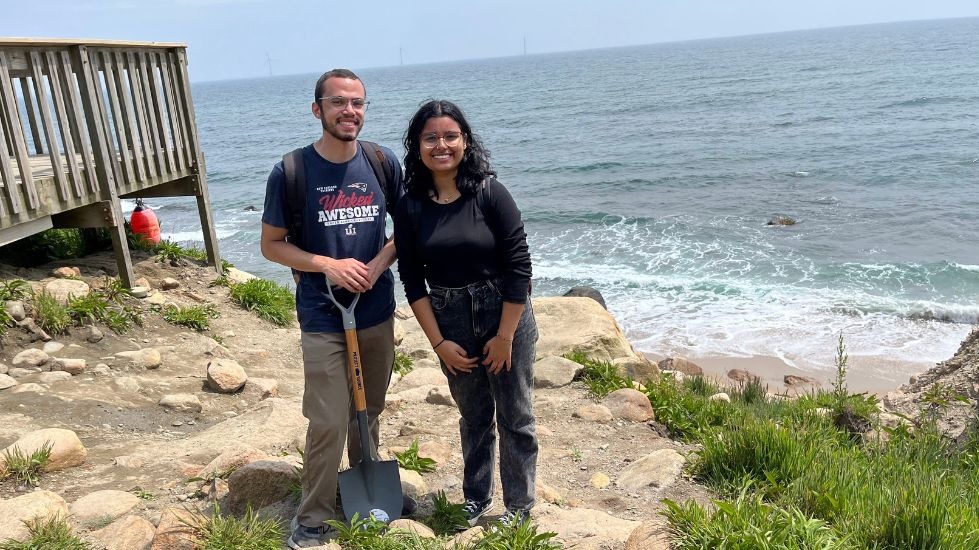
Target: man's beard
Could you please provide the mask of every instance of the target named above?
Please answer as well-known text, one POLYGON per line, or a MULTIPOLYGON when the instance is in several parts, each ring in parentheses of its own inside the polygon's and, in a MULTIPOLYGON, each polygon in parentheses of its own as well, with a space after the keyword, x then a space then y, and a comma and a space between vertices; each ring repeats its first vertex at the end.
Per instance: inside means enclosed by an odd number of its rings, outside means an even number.
POLYGON ((362 127, 362 122, 358 125, 356 130, 352 136, 347 133, 339 131, 339 124, 335 123, 331 124, 325 119, 321 119, 322 128, 331 135, 340 140, 350 142, 356 140, 362 127))

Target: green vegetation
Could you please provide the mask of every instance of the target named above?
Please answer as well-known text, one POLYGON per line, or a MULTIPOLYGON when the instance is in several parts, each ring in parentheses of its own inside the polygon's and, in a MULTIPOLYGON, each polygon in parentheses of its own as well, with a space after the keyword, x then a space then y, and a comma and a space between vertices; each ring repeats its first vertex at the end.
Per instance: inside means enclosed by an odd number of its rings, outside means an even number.
POLYGON ((60 516, 52 518, 32 520, 26 524, 30 534, 29 538, 21 542, 11 539, 0 543, 0 550, 92 550, 92 546, 72 534, 72 530, 66 519, 60 516))
POLYGON ((334 520, 326 522, 336 530, 338 535, 335 541, 346 550, 444 550, 444 542, 438 539, 423 538, 413 533, 400 530, 389 531, 385 523, 369 518, 359 518, 356 514, 349 525, 345 522, 334 520))
POLYGON ((188 327, 200 332, 209 329, 210 320, 220 315, 212 304, 203 304, 201 305, 185 307, 171 306, 166 307, 163 311, 163 316, 165 320, 173 324, 188 327))
POLYGON ((293 467, 293 477, 290 483, 289 494, 298 502, 302 497, 302 477, 304 469, 305 457, 304 450, 297 447, 296 450, 299 455, 299 465, 293 467))
POLYGON ((626 377, 621 376, 616 366, 609 362, 591 359, 585 353, 574 351, 563 356, 584 366, 581 378, 595 397, 601 398, 618 389, 633 387, 633 381, 626 377))
POLYGON ((403 376, 412 371, 414 367, 412 358, 406 353, 397 349, 395 352, 394 365, 394 371, 403 376))
POLYGON ((937 427, 937 417, 961 397, 944 387, 933 388, 925 395, 923 417, 914 430, 904 427, 886 430, 880 426, 875 397, 850 393, 846 385, 847 357, 842 338, 836 350, 837 376, 832 391, 819 391, 794 399, 768 400, 756 384, 745 383, 731 393, 732 403, 712 402, 708 396, 718 388, 690 376, 681 383, 666 376, 646 389, 658 419, 677 436, 703 445, 688 469, 691 474, 723 496, 712 513, 695 503, 669 504, 666 515, 678 537, 678 548, 747 548, 780 549, 818 548, 873 549, 962 549, 979 547, 979 500, 977 496, 979 431, 972 427, 960 445, 945 438, 937 427), (872 429, 879 435, 870 438, 864 433, 872 429))
POLYGON ((406 470, 411 470, 420 473, 429 473, 435 471, 435 461, 426 457, 420 457, 418 454, 418 441, 414 439, 409 448, 402 452, 395 453, 399 466, 406 470))
POLYGON ((38 485, 41 472, 50 460, 52 447, 50 443, 46 444, 29 454, 16 447, 9 451, 3 451, 5 466, 0 473, 0 479, 13 478, 18 484, 34 487, 38 485))
POLYGON ((197 520, 189 526, 194 529, 200 541, 197 547, 201 550, 280 550, 285 533, 281 524, 275 519, 258 517, 249 506, 242 518, 222 515, 219 507, 215 505, 211 515, 197 520))
POLYGON ((54 296, 44 291, 34 295, 33 301, 33 305, 35 312, 35 316, 38 326, 50 334, 65 334, 72 321, 71 315, 67 307, 59 302, 54 296))
POLYGON ((557 535, 553 532, 538 533, 536 525, 527 517, 522 520, 508 525, 501 522, 495 522, 488 531, 486 535, 475 547, 480 550, 558 550, 563 547, 551 540, 557 535))
POLYGON ((253 279, 240 284, 231 284, 230 289, 231 299, 237 304, 247 310, 255 312, 259 317, 279 326, 288 326, 292 322, 296 305, 293 293, 286 288, 271 281, 260 279, 253 279))
POLYGON ((0 280, 0 302, 4 302, 12 300, 19 300, 29 297, 31 293, 31 287, 29 283, 22 279, 0 280))
POLYGON ((433 500, 434 508, 433 513, 424 520, 424 523, 428 525, 438 536, 449 535, 453 535, 461 529, 468 529, 469 527, 464 503, 454 504, 450 502, 443 491, 438 491, 433 500))

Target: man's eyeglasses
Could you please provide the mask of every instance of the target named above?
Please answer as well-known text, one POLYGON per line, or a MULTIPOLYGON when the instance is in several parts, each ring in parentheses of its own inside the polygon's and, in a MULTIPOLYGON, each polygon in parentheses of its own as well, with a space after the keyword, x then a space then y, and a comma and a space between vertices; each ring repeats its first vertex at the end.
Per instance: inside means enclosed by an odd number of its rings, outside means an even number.
POLYGON ((364 98, 348 98, 341 96, 331 96, 327 97, 322 97, 318 98, 318 101, 325 101, 332 107, 336 109, 344 109, 348 104, 355 110, 365 110, 369 105, 371 103, 364 98))
POLYGON ((430 149, 435 148, 438 144, 440 140, 444 142, 447 147, 454 147, 460 144, 463 138, 463 134, 458 132, 449 132, 441 136, 434 134, 426 134, 421 136, 421 142, 424 147, 430 149))

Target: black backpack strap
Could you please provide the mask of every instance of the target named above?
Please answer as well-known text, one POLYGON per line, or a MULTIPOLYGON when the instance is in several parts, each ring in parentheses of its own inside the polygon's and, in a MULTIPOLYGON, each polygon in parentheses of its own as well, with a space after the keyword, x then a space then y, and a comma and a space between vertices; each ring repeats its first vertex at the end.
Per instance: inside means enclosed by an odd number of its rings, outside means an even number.
POLYGON ((359 142, 381 188, 385 198, 386 208, 388 212, 393 214, 395 205, 391 202, 393 197, 397 197, 397 193, 389 189, 395 182, 394 168, 388 161, 382 149, 376 143, 363 140, 359 142))
POLYGON ((285 177, 285 187, 286 203, 288 210, 289 235, 287 240, 301 248, 302 231, 305 211, 306 195, 306 183, 303 156, 303 148, 298 148, 283 156, 283 166, 285 177))

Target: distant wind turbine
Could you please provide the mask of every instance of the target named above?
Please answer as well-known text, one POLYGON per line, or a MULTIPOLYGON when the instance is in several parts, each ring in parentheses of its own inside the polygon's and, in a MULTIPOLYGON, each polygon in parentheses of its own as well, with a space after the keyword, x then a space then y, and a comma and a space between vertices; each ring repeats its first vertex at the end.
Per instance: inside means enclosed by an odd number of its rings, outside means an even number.
POLYGON ((266 61, 268 68, 269 76, 273 76, 272 63, 272 58, 270 57, 268 52, 266 50, 266 61))

